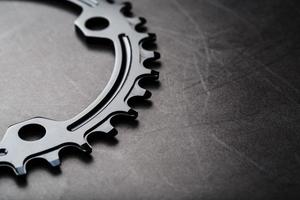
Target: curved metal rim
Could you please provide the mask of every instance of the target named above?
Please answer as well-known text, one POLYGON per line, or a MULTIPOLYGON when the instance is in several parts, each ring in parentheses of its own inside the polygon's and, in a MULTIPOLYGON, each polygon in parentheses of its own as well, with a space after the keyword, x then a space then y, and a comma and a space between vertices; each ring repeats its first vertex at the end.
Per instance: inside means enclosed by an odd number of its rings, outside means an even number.
POLYGON ((83 111, 70 120, 62 121, 56 121, 39 117, 28 120, 14 125, 9 128, 0 144, 0 150, 3 149, 9 150, 4 155, 0 155, 0 166, 7 166, 13 168, 17 175, 22 175, 26 174, 26 164, 32 160, 41 158, 46 160, 54 167, 60 165, 59 152, 60 150, 69 146, 76 147, 86 152, 91 152, 91 147, 87 141, 87 137, 93 132, 112 133, 117 134, 110 121, 114 116, 122 114, 128 116, 137 117, 137 113, 128 106, 128 100, 137 96, 149 98, 151 93, 139 86, 138 82, 145 77, 150 77, 158 80, 158 72, 145 68, 144 62, 150 60, 155 60, 159 58, 159 54, 155 52, 146 50, 142 46, 143 42, 149 40, 154 41, 156 37, 152 34, 140 33, 135 28, 140 25, 145 23, 145 20, 138 18, 128 18, 121 13, 122 8, 130 9, 127 4, 115 4, 110 1, 100 0, 64 0, 81 7, 82 11, 75 23, 76 28, 81 31, 86 38, 102 38, 109 39, 113 42, 115 50, 115 64, 113 72, 109 81, 105 88, 95 101, 83 111), (21 140, 16 134, 23 126, 31 124, 38 124, 43 126, 49 133, 43 138, 37 141, 31 142, 21 140), (93 17, 101 17, 104 16, 115 22, 105 30, 97 31, 89 30, 85 25, 87 20, 93 17), (14 148, 14 155, 10 150, 14 148), (119 28, 125 29, 119 32, 119 28), (98 13, 100 9, 103 13, 98 13))

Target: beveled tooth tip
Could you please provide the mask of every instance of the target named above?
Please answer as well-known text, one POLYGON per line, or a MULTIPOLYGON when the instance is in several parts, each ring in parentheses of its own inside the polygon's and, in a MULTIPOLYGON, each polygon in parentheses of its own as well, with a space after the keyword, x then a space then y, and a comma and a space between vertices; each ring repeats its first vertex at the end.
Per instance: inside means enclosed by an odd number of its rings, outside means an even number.
POLYGON ((60 159, 54 159, 56 160, 48 161, 52 167, 57 167, 61 165, 61 163, 60 159))
POLYGON ((140 23, 142 24, 144 24, 148 21, 143 17, 139 17, 140 23))
POLYGON ((139 117, 138 116, 138 112, 134 111, 136 110, 130 109, 128 112, 129 115, 135 118, 139 117))
POLYGON ((83 143, 85 144, 81 145, 81 149, 85 152, 87 153, 91 153, 92 151, 92 147, 87 143, 83 143))
POLYGON ((159 79, 159 72, 155 71, 156 70, 151 70, 151 74, 155 79, 159 79))
POLYGON ((156 40, 157 37, 155 33, 148 33, 149 38, 152 40, 156 40))
POLYGON ((160 59, 161 58, 161 54, 160 53, 155 51, 154 54, 154 58, 156 59, 160 59))
POLYGON ((108 135, 115 137, 118 133, 118 131, 114 128, 112 129, 108 132, 108 135))
POLYGON ((24 166, 20 167, 15 168, 16 175, 18 176, 22 176, 26 175, 26 170, 24 166))
POLYGON ((132 5, 130 1, 129 3, 127 0, 127 2, 123 2, 123 4, 126 8, 127 9, 132 9, 132 5))
POLYGON ((152 94, 150 91, 146 90, 145 95, 144 93, 144 98, 147 99, 151 98, 152 94))

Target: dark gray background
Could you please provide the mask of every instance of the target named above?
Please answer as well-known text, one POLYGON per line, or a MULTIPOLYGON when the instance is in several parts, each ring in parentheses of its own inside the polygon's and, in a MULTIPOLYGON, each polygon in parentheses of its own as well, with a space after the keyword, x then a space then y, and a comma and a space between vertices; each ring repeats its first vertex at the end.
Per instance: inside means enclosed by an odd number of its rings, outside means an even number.
MULTIPOLYGON (((44 162, 40 168, 37 164, 30 165, 27 179, 15 178, 11 172, 1 168, 0 177, 0 199, 205 199, 250 199, 300 199, 300 178, 299 117, 300 87, 299 71, 300 53, 300 7, 296 1, 272 0, 132 0, 135 15, 147 17, 149 30, 158 34, 158 49, 162 53, 161 66, 156 66, 161 73, 161 83, 151 86, 153 94, 151 102, 139 103, 136 107, 140 114, 138 121, 118 124, 119 135, 115 139, 95 138, 94 151, 91 157, 79 153, 65 152, 61 170, 50 170, 44 162)), ((0 132, 2 136, 9 125, 32 117, 39 116, 63 120, 70 118, 90 104, 103 89, 111 74, 114 58, 112 49, 87 46, 75 33, 73 25, 77 12, 62 4, 43 3, 28 1, 1 1, 0 10, 0 132)))

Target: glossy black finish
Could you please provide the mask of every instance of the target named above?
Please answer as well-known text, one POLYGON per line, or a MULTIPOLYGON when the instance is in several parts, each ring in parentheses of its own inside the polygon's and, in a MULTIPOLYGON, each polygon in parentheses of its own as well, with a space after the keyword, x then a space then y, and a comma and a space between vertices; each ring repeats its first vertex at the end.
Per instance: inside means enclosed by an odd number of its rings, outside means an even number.
MULTIPOLYGON (((94 139, 94 153, 92 158, 65 151, 64 163, 60 171, 48 170, 32 165, 27 180, 15 179, 5 171, 1 171, 0 186, 1 198, 6 199, 153 199, 250 199, 299 199, 300 177, 299 96, 299 44, 300 18, 298 1, 268 0, 263 1, 213 0, 133 0, 134 13, 147 18, 150 31, 158 34, 158 46, 163 57, 159 68, 161 72, 161 84, 151 85, 153 93, 152 102, 141 103, 136 106, 141 113, 137 121, 122 123, 117 126, 121 133, 115 139, 102 137, 94 139)), ((75 17, 70 13, 66 13, 58 7, 48 7, 38 3, 15 3, 11 6, 4 2, 0 9, 7 17, 0 18, 0 26, 15 27, 20 30, 6 34, 9 39, 1 39, 1 52, 13 52, 2 54, 0 58, 1 74, 1 92, 5 94, 1 100, 1 119, 4 132, 9 124, 17 122, 25 116, 35 116, 39 114, 53 118, 67 119, 90 103, 98 93, 94 87, 99 79, 109 76, 109 68, 81 68, 81 63, 88 62, 94 64, 99 62, 95 55, 100 54, 101 61, 110 66, 109 53, 102 49, 100 53, 90 49, 91 56, 76 52, 82 51, 81 43, 72 37, 73 32, 69 32, 70 36, 52 44, 50 39, 59 40, 60 30, 67 32, 67 24, 75 17), (25 79, 18 79, 15 68, 7 66, 14 61, 16 53, 30 68, 24 70, 25 79), (67 52, 71 45, 74 54, 70 60, 62 56, 56 59, 60 52, 45 61, 46 46, 54 52, 58 48, 67 52), (38 23, 35 38, 30 36, 25 24, 14 23, 22 19, 27 23, 38 23), (32 74, 26 73, 32 68, 39 69, 41 73, 46 72, 50 75, 32 82, 32 74), (32 49, 38 53, 22 58, 23 52, 15 49, 19 46, 32 49), (48 35, 44 46, 34 42, 40 37, 48 35), (58 78, 67 74, 76 80, 74 86, 66 79, 58 78), (49 33, 46 28, 58 22, 60 24, 49 33), (67 69, 73 67, 69 62, 78 68, 69 75, 67 69), (29 83, 26 92, 18 89, 25 83, 29 83), (15 19, 9 14, 21 9, 15 19), (55 71, 50 69, 55 63, 61 64, 55 71), (47 68, 42 68, 37 64, 48 62, 47 68), (53 91, 59 91, 59 97, 52 97, 53 91), (43 104, 36 104, 41 97, 43 104), (61 70, 61 74, 57 76, 57 70, 61 70), (13 45, 10 51, 6 47, 13 45), (49 83, 42 85, 35 82, 49 83), (24 34, 17 34, 22 30, 24 34)), ((99 83, 99 90, 103 89, 99 83)))

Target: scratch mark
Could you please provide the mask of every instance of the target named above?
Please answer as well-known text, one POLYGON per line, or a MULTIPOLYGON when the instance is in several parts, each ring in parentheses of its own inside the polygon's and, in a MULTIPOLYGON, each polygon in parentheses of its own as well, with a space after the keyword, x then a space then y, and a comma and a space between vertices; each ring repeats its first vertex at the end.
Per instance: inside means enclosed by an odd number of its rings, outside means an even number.
POLYGON ((64 74, 65 75, 63 75, 72 86, 84 97, 88 97, 88 96, 79 86, 78 88, 78 84, 68 76, 64 74))
POLYGON ((252 165, 259 170, 264 173, 269 174, 267 170, 261 165, 243 153, 239 151, 233 147, 230 146, 218 138, 215 134, 211 134, 212 138, 218 143, 226 149, 229 150, 229 151, 234 153, 252 165))
POLYGON ((170 54, 168 55, 172 60, 173 61, 174 61, 179 64, 188 64, 193 65, 193 62, 192 62, 188 60, 179 59, 178 56, 172 55, 174 54, 170 54))
POLYGON ((267 77, 263 76, 262 79, 263 80, 269 84, 273 89, 277 91, 286 98, 297 105, 298 105, 298 102, 292 98, 285 94, 283 92, 280 88, 281 87, 279 87, 270 81, 267 77))
POLYGON ((222 28, 221 30, 213 32, 215 33, 210 33, 208 37, 209 40, 216 38, 221 35, 228 33, 229 33, 233 30, 232 27, 227 27, 225 28, 224 29, 222 28))
POLYGON ((204 80, 204 78, 200 70, 198 64, 199 66, 198 60, 196 55, 194 53, 193 57, 194 65, 198 74, 199 75, 202 86, 207 95, 210 95, 210 92, 206 83, 204 80))
POLYGON ((206 63, 206 75, 208 75, 209 67, 209 63, 211 63, 211 57, 209 47, 202 30, 201 30, 199 26, 192 16, 191 16, 189 12, 188 12, 184 9, 183 5, 182 5, 176 0, 172 1, 172 2, 177 8, 191 23, 194 26, 196 30, 199 35, 199 39, 201 40, 204 47, 207 62, 206 63))
MULTIPOLYGON (((181 33, 180 33, 177 31, 167 28, 159 26, 155 26, 152 28, 162 32, 166 33, 170 35, 173 35, 177 37, 183 37, 189 40, 194 41, 198 39, 198 37, 190 35, 185 35, 181 33)), ((176 41, 178 42, 181 40, 176 41)))
MULTIPOLYGON (((284 85, 288 88, 292 90, 298 95, 300 91, 295 87, 291 84, 285 79, 276 73, 271 70, 267 65, 256 59, 252 56, 251 55, 247 55, 247 59, 257 64, 258 65, 269 74, 280 81, 281 81, 282 85, 284 85)), ((281 89, 277 86, 272 83, 267 77, 264 77, 264 80, 268 82, 274 89, 278 91, 282 94, 288 99, 296 104, 298 104, 298 102, 291 97, 288 96, 282 93, 281 89)))
POLYGON ((282 82, 288 86, 289 88, 293 90, 297 93, 299 93, 299 90, 292 85, 285 79, 276 73, 271 70, 268 66, 265 66, 265 70, 268 72, 273 76, 277 78, 282 82))
POLYGON ((205 115, 207 112, 210 98, 210 95, 207 95, 205 99, 204 104, 202 115, 205 115))
POLYGON ((249 27, 251 27, 252 30, 259 36, 262 41, 263 41, 263 38, 262 38, 260 33, 255 25, 248 20, 238 14, 233 10, 227 7, 220 3, 213 0, 205 0, 207 3, 212 5, 230 14, 230 15, 235 17, 241 21, 249 27))

